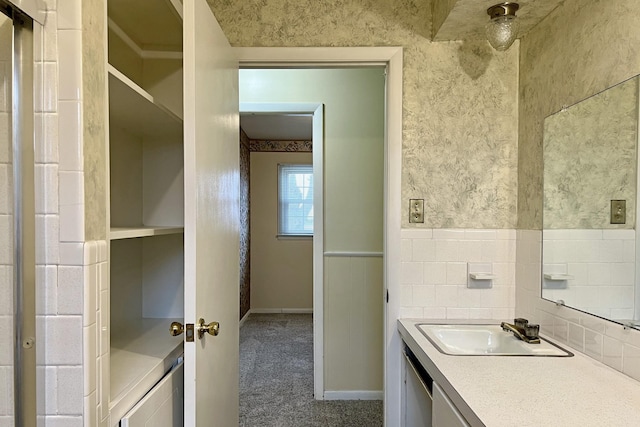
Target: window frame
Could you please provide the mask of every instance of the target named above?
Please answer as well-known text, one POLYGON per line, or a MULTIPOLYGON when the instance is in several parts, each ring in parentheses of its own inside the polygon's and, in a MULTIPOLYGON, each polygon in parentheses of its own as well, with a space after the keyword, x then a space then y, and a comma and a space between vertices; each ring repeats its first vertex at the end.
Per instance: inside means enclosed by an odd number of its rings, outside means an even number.
MULTIPOLYGON (((311 193, 312 208, 314 207, 313 198, 314 183, 313 164, 311 163, 278 163, 277 168, 277 239, 308 239, 313 238, 315 226, 314 225, 309 233, 287 232, 284 228, 286 220, 285 215, 287 215, 284 205, 286 202, 283 198, 282 192, 283 188, 282 180, 284 171, 295 168, 307 170, 311 174, 312 180, 310 187, 312 194, 311 193)), ((315 221, 315 214, 312 219, 315 221)))

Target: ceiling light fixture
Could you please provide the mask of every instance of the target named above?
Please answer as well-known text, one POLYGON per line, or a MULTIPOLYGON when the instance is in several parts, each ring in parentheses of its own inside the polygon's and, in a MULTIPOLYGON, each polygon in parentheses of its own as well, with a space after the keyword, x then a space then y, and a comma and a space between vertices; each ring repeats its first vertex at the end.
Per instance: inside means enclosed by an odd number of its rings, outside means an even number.
POLYGON ((518 22, 515 14, 519 7, 519 3, 505 2, 492 6, 486 10, 491 19, 486 27, 486 35, 489 42, 493 48, 499 51, 504 51, 508 49, 516 39, 518 31, 518 22))

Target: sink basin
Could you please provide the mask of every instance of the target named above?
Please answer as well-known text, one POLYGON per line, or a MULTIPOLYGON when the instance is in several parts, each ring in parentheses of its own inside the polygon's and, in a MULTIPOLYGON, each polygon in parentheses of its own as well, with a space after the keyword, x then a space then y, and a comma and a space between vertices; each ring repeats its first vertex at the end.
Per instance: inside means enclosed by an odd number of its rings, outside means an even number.
POLYGON ((462 325, 448 324, 416 324, 418 328, 440 352, 451 355, 480 356, 531 356, 572 357, 572 353, 542 338, 540 344, 529 344, 516 338, 512 333, 503 331, 499 325, 474 325, 466 324, 462 325))

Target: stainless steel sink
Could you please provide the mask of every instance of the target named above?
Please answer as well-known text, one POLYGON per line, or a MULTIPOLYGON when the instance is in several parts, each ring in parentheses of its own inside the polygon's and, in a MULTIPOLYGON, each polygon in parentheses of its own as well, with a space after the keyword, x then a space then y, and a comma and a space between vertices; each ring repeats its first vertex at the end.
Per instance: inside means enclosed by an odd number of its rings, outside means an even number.
POLYGON ((423 323, 415 325, 421 332, 440 352, 451 355, 482 356, 516 356, 571 357, 572 353, 542 338, 540 344, 529 344, 515 337, 512 333, 503 331, 499 325, 485 324, 487 325, 463 324, 459 325, 453 324, 427 324, 423 323))

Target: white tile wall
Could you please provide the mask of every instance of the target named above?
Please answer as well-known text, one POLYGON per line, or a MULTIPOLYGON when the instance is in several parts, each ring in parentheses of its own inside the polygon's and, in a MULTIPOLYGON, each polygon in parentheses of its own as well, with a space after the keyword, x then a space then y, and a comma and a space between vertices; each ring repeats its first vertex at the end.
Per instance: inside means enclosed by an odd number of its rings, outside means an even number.
POLYGON ((516 235, 515 230, 475 229, 402 229, 401 236, 401 317, 464 319, 508 319, 513 317, 515 305, 515 285, 516 235), (488 263, 497 277, 493 282, 493 287, 489 289, 467 289, 467 263, 488 263))
MULTIPOLYGON (((516 294, 516 315, 541 324, 542 333, 554 338, 568 346, 640 381, 640 331, 633 329, 625 329, 622 325, 563 306, 559 306, 541 298, 541 276, 539 267, 541 260, 541 232, 536 230, 518 230, 517 235, 517 256, 516 275, 518 283, 516 294)), ((612 240, 633 241, 629 236, 629 231, 604 232, 599 230, 581 235, 582 240, 591 239, 599 233, 601 241, 612 240)), ((579 256, 588 256, 597 252, 593 247, 582 252, 579 256)), ((545 237, 559 237, 561 233, 556 234, 545 232, 545 237)), ((608 252, 612 247, 605 245, 608 252)), ((622 244, 622 251, 628 245, 622 244)), ((614 242, 613 246, 620 247, 614 242)))
POLYGON ((587 311, 607 318, 632 319, 634 315, 633 310, 635 279, 635 230, 573 230, 549 230, 544 233, 543 273, 564 273, 574 277, 564 282, 543 280, 545 297, 554 301, 563 300, 568 305, 583 307, 587 311))
POLYGON ((82 134, 78 132, 78 125, 81 121, 81 105, 79 101, 60 101, 58 118, 59 122, 59 140, 65 142, 60 145, 60 169, 66 171, 82 171, 83 158, 82 160, 83 150, 81 142, 82 134))
MULTIPOLYGON (((91 241, 84 244, 84 280, 83 335, 84 399, 83 403, 84 426, 97 426, 108 423, 108 396, 109 374, 108 370, 102 372, 100 367, 109 365, 108 348, 103 352, 100 346, 106 346, 100 341, 109 335, 109 325, 102 322, 103 315, 109 316, 103 310, 109 306, 102 301, 104 297, 108 303, 109 296, 108 291, 100 291, 107 288, 106 275, 100 273, 107 269, 107 241, 91 241)), ((108 346, 108 339, 105 344, 108 346)))
MULTIPOLYGON (((104 353, 99 352, 100 336, 108 335, 108 326, 102 327, 98 320, 102 318, 102 312, 108 305, 101 301, 101 297, 108 299, 108 291, 99 292, 107 287, 103 282, 108 277, 100 272, 106 271, 107 245, 105 241, 83 243, 79 252, 83 257, 82 265, 40 266, 39 270, 45 282, 52 281, 58 284, 55 298, 58 302, 55 312, 51 313, 50 303, 45 304, 46 310, 44 328, 47 339, 45 351, 46 373, 44 377, 46 391, 45 416, 45 425, 71 425, 96 426, 101 425, 98 418, 103 407, 108 409, 106 400, 98 401, 98 397, 104 395, 103 378, 98 367, 108 352, 108 347, 104 353)), ((108 369, 106 379, 108 388, 108 369)))
MULTIPOLYGON (((106 268, 107 242, 84 242, 84 195, 81 60, 82 45, 81 0, 49 0, 41 2, 46 11, 45 28, 35 26, 34 37, 41 47, 36 49, 36 111, 35 126, 36 146, 37 208, 36 231, 39 244, 37 251, 37 269, 39 336, 47 337, 42 344, 39 366, 43 373, 37 379, 46 390, 43 408, 39 409, 39 424, 47 427, 96 426, 101 425, 98 418, 103 408, 109 409, 102 390, 103 381, 99 374, 100 358, 109 352, 99 347, 99 337, 108 337, 108 320, 108 297, 106 268)), ((2 399, 0 394, 0 411, 2 411, 2 399)))

